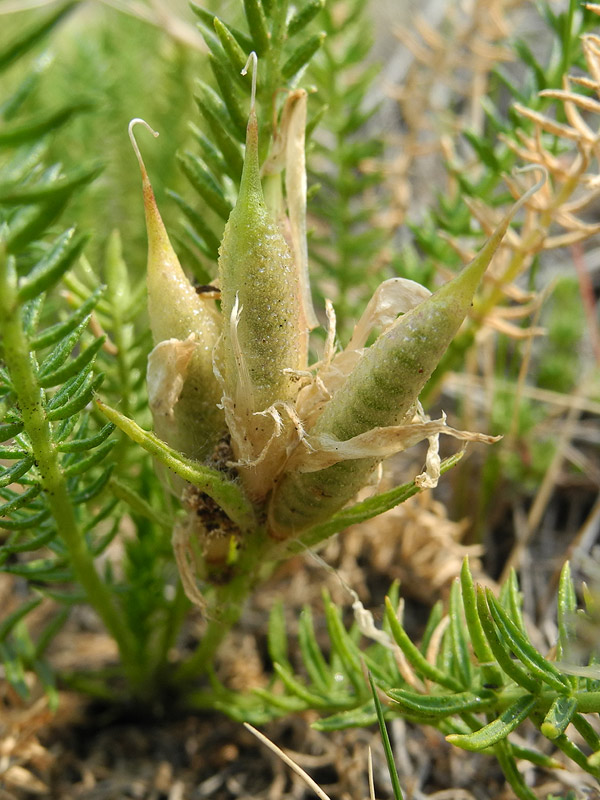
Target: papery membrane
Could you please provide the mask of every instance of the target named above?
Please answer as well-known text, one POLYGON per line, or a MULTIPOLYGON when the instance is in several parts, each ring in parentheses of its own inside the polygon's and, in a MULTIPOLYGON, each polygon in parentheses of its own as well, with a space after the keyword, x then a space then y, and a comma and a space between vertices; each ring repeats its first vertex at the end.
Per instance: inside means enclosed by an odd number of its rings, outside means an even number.
MULTIPOLYGON (((306 203, 307 189, 305 143, 307 92, 303 89, 297 89, 288 93, 282 110, 280 123, 274 134, 269 156, 262 167, 261 174, 265 176, 277 175, 285 169, 285 184, 287 216, 284 226, 288 235, 301 288, 303 313, 310 331, 319 325, 312 303, 308 267, 308 254, 306 234, 306 203)), ((278 188, 279 206, 283 202, 278 188)))
POLYGON ((407 312, 432 294, 427 288, 412 280, 396 277, 385 281, 376 289, 354 330, 346 350, 355 350, 363 348, 374 329, 385 329, 394 322, 399 315, 407 312))
POLYGON ((186 340, 182 341, 175 338, 164 340, 157 345, 148 356, 147 369, 147 383, 149 404, 153 415, 161 415, 174 419, 174 409, 180 397, 188 371, 189 365, 196 347, 194 334, 190 334, 186 340))
POLYGON ((424 422, 415 417, 409 424, 376 428, 341 442, 330 434, 307 435, 303 441, 305 447, 297 449, 288 462, 286 469, 303 473, 321 470, 343 461, 367 458, 385 458, 413 446, 424 439, 443 433, 464 441, 490 443, 496 442, 501 438, 474 432, 460 430, 447 426, 445 415, 439 419, 424 422))
POLYGON ((308 256, 306 232, 306 203, 307 187, 305 153, 305 138, 307 95, 304 90, 298 90, 296 99, 290 114, 289 127, 287 132, 285 184, 293 253, 300 280, 304 314, 308 328, 312 330, 319 324, 312 303, 308 267, 308 256))
POLYGON ((414 281, 401 278, 392 278, 381 283, 374 293, 354 330, 350 341, 346 348, 339 352, 335 353, 336 319, 334 308, 330 301, 326 299, 327 335, 322 358, 313 368, 315 372, 313 379, 300 388, 296 402, 296 407, 308 429, 312 426, 328 401, 339 390, 362 356, 369 336, 376 330, 383 332, 396 321, 399 315, 409 311, 432 294, 428 289, 414 281))
POLYGON ((276 477, 283 468, 290 453, 304 435, 303 424, 292 402, 279 401, 260 411, 253 410, 253 387, 237 332, 238 326, 243 310, 236 296, 230 319, 229 328, 231 347, 237 369, 238 378, 234 398, 228 394, 226 385, 217 363, 212 364, 215 374, 223 389, 221 403, 232 440, 235 444, 236 460, 228 464, 240 472, 249 493, 257 501, 269 491, 276 477))
POLYGON ((194 543, 199 537, 199 523, 190 514, 178 521, 174 527, 172 537, 172 545, 177 566, 185 593, 189 600, 195 605, 204 611, 207 606, 207 601, 198 586, 196 576, 199 571, 198 554, 194 549, 194 543))

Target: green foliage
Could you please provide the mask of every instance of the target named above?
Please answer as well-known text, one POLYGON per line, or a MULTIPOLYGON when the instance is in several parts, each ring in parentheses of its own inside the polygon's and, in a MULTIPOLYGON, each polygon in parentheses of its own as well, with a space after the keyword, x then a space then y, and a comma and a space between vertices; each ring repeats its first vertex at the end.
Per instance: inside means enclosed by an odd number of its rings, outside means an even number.
POLYGON ((385 755, 395 800, 402 800, 403 796, 398 775, 395 764, 394 757, 389 737, 387 731, 382 705, 379 698, 375 684, 371 675, 369 673, 369 681, 375 707, 385 755))
MULTIPOLYGON (((12 94, 3 102, 0 135, 0 201, 1 245, 0 294, 1 360, 0 383, 1 416, 0 561, 2 572, 13 577, 21 604, 11 608, 0 629, 0 647, 7 677, 19 693, 26 694, 25 671, 33 670, 55 703, 55 677, 43 654, 76 603, 90 603, 115 638, 132 691, 141 694, 150 683, 156 684, 188 603, 179 589, 167 598, 164 587, 175 580, 169 536, 173 513, 151 466, 125 441, 111 435, 115 427, 93 408, 92 401, 98 387, 124 411, 149 420, 144 384, 149 344, 140 324, 145 306, 145 287, 124 265, 118 233, 113 233, 106 247, 104 270, 94 270, 82 253, 90 238, 73 227, 62 231, 58 219, 68 203, 72 210, 82 189, 99 175, 100 167, 80 156, 78 166, 65 167, 52 156, 65 150, 54 143, 59 134, 68 143, 72 128, 90 108, 89 102, 61 103, 55 66, 47 77, 52 59, 39 57, 29 69, 23 59, 47 35, 59 36, 58 26, 78 4, 69 3, 53 14, 34 19, 6 45, 1 57, 3 69, 11 68, 12 94), (127 540, 121 573, 115 574, 109 553, 114 539, 122 534, 123 524, 134 527, 136 535, 127 540), (45 628, 30 637, 26 617, 45 598, 55 603, 45 628), (44 111, 31 110, 42 93, 44 111)), ((105 698, 117 696, 107 685, 70 675, 71 682, 105 698)), ((95 194, 88 192, 90 212, 95 194)), ((89 222, 94 215, 78 214, 89 222)))
POLYGON ((547 332, 542 344, 537 367, 536 382, 539 387, 567 394, 575 388, 579 374, 580 360, 577 351, 584 332, 584 320, 581 311, 581 299, 578 281, 572 277, 564 277, 558 281, 546 306, 542 322, 547 332))
POLYGON ((387 199, 382 191, 384 180, 379 163, 383 155, 383 141, 373 131, 373 122, 379 106, 373 102, 375 81, 380 69, 379 64, 368 61, 372 43, 368 4, 364 0, 338 1, 326 4, 317 19, 327 35, 322 48, 309 66, 308 77, 316 86, 315 101, 321 105, 317 114, 319 123, 313 139, 309 162, 314 192, 311 199, 311 215, 317 221, 310 240, 310 256, 318 268, 315 281, 321 302, 327 295, 335 304, 338 331, 341 340, 346 341, 361 311, 379 282, 392 274, 385 264, 383 252, 391 234, 376 219, 385 207, 387 199))
MULTIPOLYGON (((497 599, 489 589, 474 585, 466 560, 459 579, 452 586, 447 617, 441 618, 439 607, 433 609, 420 647, 409 638, 397 614, 398 586, 391 589, 382 630, 376 630, 358 602, 353 603, 355 621, 349 629, 343 625, 339 609, 325 595, 324 605, 329 641, 328 655, 318 645, 310 611, 307 607, 300 618, 298 645, 302 661, 301 675, 290 667, 287 642, 279 608, 272 610, 270 629, 270 653, 275 671, 271 688, 254 692, 263 705, 253 711, 257 718, 308 709, 318 710, 324 717, 313 725, 321 731, 368 725, 401 716, 414 723, 438 728, 454 746, 495 756, 517 796, 531 800, 535 795, 525 784, 515 764, 518 758, 550 769, 559 763, 542 749, 528 749, 512 741, 511 734, 529 720, 552 745, 592 776, 599 777, 595 754, 600 748, 600 741, 592 720, 600 711, 598 670, 568 664, 578 644, 576 616, 587 612, 577 610, 577 601, 568 563, 563 569, 559 585, 557 663, 543 655, 529 638, 521 611, 521 600, 514 572, 502 588, 497 599), (364 667, 368 668, 373 686, 389 700, 382 706, 365 681, 364 667), (586 744, 576 744, 569 729, 571 724, 586 744), (439 642, 432 652, 431 644, 434 631, 440 632, 439 642)), ((589 664, 595 665, 598 653, 588 654, 589 664)))
POLYGON ((187 150, 180 155, 179 162, 183 172, 201 200, 200 209, 190 204, 177 194, 172 195, 186 218, 182 237, 175 237, 177 244, 184 248, 189 265, 202 283, 212 278, 225 223, 236 198, 242 171, 250 81, 239 74, 246 64, 250 52, 255 51, 259 57, 256 106, 259 123, 259 139, 262 157, 266 154, 272 133, 271 110, 274 95, 286 87, 293 87, 308 63, 322 46, 323 34, 309 35, 304 31, 323 4, 317 1, 299 5, 298 14, 287 22, 288 2, 281 2, 266 7, 254 0, 244 3, 246 32, 242 32, 198 5, 191 4, 200 21, 200 29, 210 52, 209 62, 215 87, 203 79, 196 83, 195 97, 208 135, 193 125, 192 130, 199 153, 187 150))
MULTIPOLYGON (((11 70, 11 92, 0 107, 0 519, 0 569, 13 578, 22 600, 0 623, 0 653, 7 679, 18 693, 27 697, 27 672, 34 671, 55 704, 57 680, 44 654, 76 603, 90 603, 119 646, 121 660, 112 685, 102 676, 58 676, 97 696, 160 702, 175 695, 190 707, 220 709, 238 719, 260 722, 281 714, 318 709, 321 731, 373 724, 399 716, 439 729, 455 747, 494 754, 518 797, 532 798, 515 764, 518 758, 552 769, 554 758, 516 744, 512 734, 527 721, 580 768, 599 778, 600 741, 588 717, 600 711, 600 680, 587 668, 567 667, 575 635, 576 594, 566 567, 559 586, 557 664, 537 650, 527 635, 514 574, 497 597, 473 584, 467 565, 451 593, 447 618, 434 606, 420 647, 411 641, 397 615, 398 589, 393 588, 381 632, 355 603, 356 623, 347 630, 340 609, 325 596, 324 611, 330 647, 322 650, 309 608, 298 622, 299 669, 285 627, 281 605, 272 610, 267 644, 275 672, 271 686, 243 698, 220 683, 212 667, 218 645, 239 616, 246 598, 278 562, 350 526, 373 518, 419 492, 423 482, 412 481, 345 507, 335 496, 330 509, 300 531, 296 518, 281 543, 265 521, 272 497, 259 499, 244 490, 242 458, 234 469, 227 436, 210 464, 190 460, 152 433, 145 381, 150 339, 145 318, 140 224, 129 217, 130 198, 139 191, 131 153, 123 148, 126 119, 145 111, 130 107, 133 95, 143 97, 154 125, 169 133, 165 156, 148 157, 160 205, 185 217, 177 243, 185 265, 203 285, 214 279, 224 226, 239 198, 252 78, 239 75, 253 50, 259 54, 257 108, 260 163, 264 164, 280 133, 286 94, 304 78, 317 89, 309 99, 308 148, 314 230, 309 240, 319 298, 334 295, 341 339, 347 336, 375 285, 388 273, 384 252, 390 236, 375 220, 386 200, 377 160, 384 154, 381 142, 369 132, 376 110, 369 97, 378 67, 364 65, 370 46, 366 0, 310 0, 294 4, 245 0, 232 23, 196 6, 194 10, 210 54, 205 61, 151 31, 137 52, 126 44, 138 20, 104 28, 85 51, 66 39, 62 76, 78 75, 71 92, 47 76, 51 59, 31 57, 78 5, 70 2, 33 23, 0 51, 0 72, 11 70), (170 543, 174 527, 177 558, 192 572, 192 589, 209 610, 201 642, 177 667, 168 661, 190 605, 176 572, 170 543), (33 636, 27 618, 46 598, 55 604, 47 627, 33 636), (200 118, 187 129, 191 72, 202 77, 194 87, 200 118), (159 481, 185 484, 184 512, 159 481), (208 560, 204 549, 220 536, 220 562, 208 560), (198 521, 207 508, 213 516, 203 541, 198 521), (64 228, 60 220, 66 207, 82 225, 64 228), (178 539, 185 520, 199 536, 178 539), (123 543, 118 564, 109 555, 116 539, 123 543), (139 70, 141 50, 152 66, 139 70), (82 228, 96 231, 92 248, 82 228), (184 198, 184 185, 191 185, 193 199, 184 198), (167 201, 159 186, 171 186, 167 201), (586 744, 576 744, 573 727, 586 744)), ((514 45, 527 76, 519 84, 498 71, 488 104, 485 130, 464 133, 476 166, 447 165, 459 190, 439 198, 427 221, 413 229, 415 245, 406 258, 391 260, 403 274, 429 282, 439 261, 456 270, 463 260, 449 239, 480 245, 486 229, 474 219, 470 198, 495 210, 508 200, 502 176, 518 159, 506 141, 531 132, 531 121, 502 109, 509 97, 543 112, 551 101, 536 92, 559 86, 566 69, 583 66, 575 40, 590 24, 591 14, 572 3, 563 15, 540 5, 555 42, 547 63, 540 64, 524 41, 514 45)), ((560 280, 540 319, 550 335, 534 352, 536 385, 556 391, 572 391, 580 368, 574 355, 583 332, 576 283, 560 280)), ((493 402, 492 429, 529 442, 545 415, 533 402, 522 400, 514 421, 515 388, 522 348, 503 339, 495 351, 503 382, 493 402)), ((530 468, 513 456, 489 461, 476 490, 491 497, 502 479, 534 490, 553 454, 553 442, 534 440, 530 468)), ((437 356, 429 345, 425 356, 416 344, 403 399, 413 408, 423 372, 437 356)), ((463 330, 433 382, 473 353, 476 321, 463 330)), ((286 472, 316 492, 331 487, 322 477, 327 467, 286 472)), ((312 428, 287 408, 293 430, 313 456, 312 428)), ((475 304, 482 317, 502 303, 495 286, 475 304)), ((376 412, 395 413, 384 390, 376 412)), ((548 151, 560 155, 561 143, 544 136, 548 151)), ((460 460, 461 453, 441 463, 442 474, 460 460)), ((388 757, 396 799, 402 794, 388 757)), ((366 409, 360 385, 355 408, 366 409)), ((380 383, 399 370, 383 368, 380 383)), ((338 437, 343 443, 373 430, 338 437)), ((509 278, 516 277, 522 264, 512 263, 509 278)), ((349 471, 365 456, 359 447, 349 471)), ((273 497, 286 484, 274 481, 273 497)))
MULTIPOLYGON (((199 650, 174 678, 165 674, 165 660, 188 604, 179 586, 170 600, 160 588, 173 579, 168 533, 175 516, 170 499, 164 496, 149 460, 140 458, 132 441, 111 436, 116 424, 165 466, 216 500, 243 531, 257 524, 253 511, 237 483, 225 479, 222 472, 183 458, 129 419, 133 416, 148 425, 149 417, 143 385, 149 344, 142 330, 144 287, 124 261, 119 233, 113 231, 102 253, 103 267, 97 270, 82 253, 89 237, 71 228, 63 232, 55 224, 69 201, 100 174, 100 166, 82 159, 81 141, 86 140, 87 150, 102 150, 92 126, 79 120, 98 106, 87 99, 55 104, 61 81, 53 80, 39 112, 29 112, 51 59, 38 60, 31 69, 18 60, 56 27, 77 4, 70 3, 40 21, 34 18, 30 28, 10 42, 2 60, 4 69, 16 64, 20 71, 15 90, 2 106, 0 201, 3 222, 2 297, 2 460, 2 528, 7 532, 0 551, 3 571, 26 581, 35 595, 9 616, 1 631, 7 675, 19 691, 24 691, 24 670, 34 668, 49 688, 54 680, 41 655, 52 635, 63 624, 73 603, 90 602, 117 642, 132 692, 144 695, 161 681, 184 680, 210 664, 210 655, 241 609, 241 601, 256 579, 253 570, 226 595, 233 609, 215 621, 199 650), (39 603, 39 593, 58 603, 54 620, 36 643, 31 643, 23 620, 39 603), (106 552, 124 527, 133 525, 136 535, 127 540, 121 570, 116 574, 110 557, 100 571, 94 561, 106 552), (78 166, 45 165, 60 149, 49 132, 61 128, 78 166), (120 409, 90 402, 102 383, 102 394, 120 409)), ((285 8, 245 4, 247 35, 198 10, 212 55, 211 64, 218 92, 202 82, 197 99, 212 138, 193 128, 204 158, 191 154, 180 157, 184 172, 221 220, 229 216, 241 171, 248 82, 237 74, 252 47, 262 54, 257 102, 261 120, 261 147, 266 151, 272 134, 269 109, 275 86, 293 83, 322 44, 323 35, 311 32, 324 8, 322 2, 307 2, 288 21, 285 8)), ((103 69, 118 41, 102 33, 86 63, 68 35, 62 41, 69 68, 84 80, 90 69, 105 78, 88 83, 120 113, 124 104, 119 77, 103 69)), ((297 549, 345 527, 351 520, 368 519, 420 490, 413 482, 337 514, 293 545, 297 549)), ((174 192, 172 196, 202 237, 204 254, 213 263, 222 227, 212 230, 202 215, 174 192)), ((77 216, 96 227, 104 194, 113 186, 114 174, 103 175, 103 190, 75 209, 77 216)), ((237 559, 242 576, 245 561, 257 564, 273 543, 261 537, 237 559)), ((106 697, 110 689, 73 675, 70 682, 106 697)), ((110 160, 109 171, 129 172, 117 146, 117 157, 110 160)), ((104 145, 110 145, 113 128, 105 128, 104 145)), ((119 198, 127 196, 128 177, 119 198)), ((353 93, 359 105, 364 92, 353 93)))
MULTIPOLYGON (((0 396, 2 400, 1 436, 3 465, 0 476, 0 513, 5 534, 0 551, 3 572, 25 579, 38 593, 3 621, 0 639, 7 672, 19 692, 26 692, 22 671, 34 668, 44 685, 53 686, 52 672, 42 658, 49 639, 67 616, 60 609, 36 643, 31 641, 21 621, 53 586, 82 579, 92 593, 105 594, 91 561, 107 549, 118 528, 115 523, 101 535, 94 530, 96 521, 110 515, 115 501, 99 500, 114 467, 106 460, 116 441, 110 436, 115 426, 98 421, 85 409, 103 380, 93 364, 105 340, 88 332, 88 324, 101 296, 101 290, 89 293, 69 311, 57 309, 55 287, 80 256, 88 238, 71 228, 61 233, 49 230, 75 191, 98 175, 97 168, 83 167, 65 173, 59 163, 45 164, 48 136, 82 109, 71 104, 45 114, 19 116, 18 109, 36 83, 26 78, 3 106, 3 126, 0 132, 0 217, 2 228, 0 247, 0 321, 2 325, 0 396)), ((6 69, 52 31, 74 5, 70 3, 26 30, 0 54, 1 69, 6 69)), ((112 604, 105 604, 105 620, 118 639, 123 634, 112 604)), ((76 593, 63 599, 66 606, 78 598, 76 593)))
POLYGON ((161 133, 160 147, 151 149, 147 156, 148 165, 157 179, 157 197, 165 211, 165 218, 170 225, 176 225, 176 208, 165 200, 167 187, 180 192, 186 183, 177 166, 176 151, 192 139, 187 123, 194 113, 192 81, 206 70, 203 57, 198 51, 166 36, 160 29, 127 14, 120 14, 100 3, 78 12, 59 36, 54 47, 53 77, 44 95, 36 100, 43 108, 56 97, 84 97, 93 104, 93 113, 78 116, 51 146, 52 156, 63 159, 67 152, 72 163, 85 163, 92 152, 103 160, 105 167, 102 178, 72 204, 72 213, 82 226, 96 234, 85 254, 95 267, 103 259, 106 240, 113 229, 120 228, 124 234, 126 220, 126 254, 130 280, 136 288, 143 279, 146 256, 145 234, 141 210, 136 214, 133 209, 139 209, 139 178, 135 162, 124 132, 131 117, 144 117, 161 133))

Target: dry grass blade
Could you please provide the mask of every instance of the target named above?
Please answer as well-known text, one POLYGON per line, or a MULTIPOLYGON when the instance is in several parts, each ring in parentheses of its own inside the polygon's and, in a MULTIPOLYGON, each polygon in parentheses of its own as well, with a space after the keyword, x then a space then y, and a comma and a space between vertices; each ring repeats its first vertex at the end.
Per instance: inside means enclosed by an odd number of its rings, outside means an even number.
POLYGON ((571 440, 579 411, 572 406, 566 417, 557 445, 555 454, 546 472, 527 517, 526 527, 521 537, 518 537, 503 570, 500 580, 500 584, 508 579, 511 569, 518 569, 525 550, 527 546, 538 527, 554 491, 559 472, 565 457, 565 450, 571 440))
POLYGON ((329 796, 325 793, 311 777, 282 750, 278 747, 262 733, 248 723, 243 723, 245 728, 249 731, 274 753, 297 774, 299 775, 321 800, 330 800, 329 796))
POLYGON ((370 746, 368 749, 368 772, 369 792, 370 800, 376 800, 375 793, 373 766, 372 752, 370 746))

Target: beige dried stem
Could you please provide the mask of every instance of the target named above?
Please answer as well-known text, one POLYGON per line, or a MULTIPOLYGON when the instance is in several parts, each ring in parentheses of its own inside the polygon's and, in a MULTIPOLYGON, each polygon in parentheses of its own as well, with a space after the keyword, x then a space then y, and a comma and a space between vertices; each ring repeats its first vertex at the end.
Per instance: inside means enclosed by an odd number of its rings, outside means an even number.
POLYGON ((250 732, 263 744, 274 753, 302 779, 317 796, 321 800, 330 800, 330 798, 308 774, 282 750, 263 734, 251 725, 245 722, 244 727, 250 732))
MULTIPOLYGON (((0 785, 6 792, 0 791, 0 796, 10 798, 17 796, 11 792, 21 792, 31 796, 47 796, 49 789, 45 779, 54 766, 55 758, 50 749, 41 743, 39 735, 53 718, 47 695, 39 696, 39 687, 32 686, 33 676, 28 673, 25 679, 32 690, 35 699, 23 700, 5 679, 0 682, 0 702, 2 706, 2 714, 0 718, 0 785)), ((4 590, 10 582, 10 576, 3 576, 6 580, 0 583, 0 595, 4 596, 4 590)))
MULTIPOLYGON (((267 737, 251 725, 245 722, 243 726, 297 774, 315 794, 321 800, 331 800, 325 792, 308 774, 307 772, 280 748, 276 745, 267 737)), ((369 791, 369 796, 370 800, 375 800, 375 794, 372 757, 371 749, 369 746, 367 754, 367 764, 369 791)))
MULTIPOLYGON (((577 87, 595 91, 600 99, 600 37, 593 34, 582 36, 582 47, 590 77, 564 75, 562 90, 545 90, 539 95, 556 100, 563 108, 567 123, 558 122, 555 116, 515 104, 514 109, 531 123, 531 132, 517 131, 518 140, 502 137, 506 144, 520 159, 529 164, 542 166, 548 171, 550 178, 540 192, 529 198, 521 230, 510 229, 487 280, 487 291, 475 309, 481 320, 496 326, 507 323, 516 310, 498 309, 499 302, 509 294, 509 289, 517 277, 529 268, 534 257, 540 252, 564 247, 585 241, 600 232, 600 224, 586 217, 587 209, 600 195, 600 102, 577 91, 577 87), (556 139, 560 139, 560 146, 556 148, 556 139)), ((493 226, 499 212, 476 200, 469 200, 469 207, 484 231, 493 226)), ((515 177, 506 179, 513 196, 523 193, 520 178, 515 177)), ((525 305, 521 311, 529 311, 525 305)))
MULTIPOLYGON (((521 230, 510 229, 485 278, 485 287, 476 304, 474 313, 479 325, 518 338, 530 337, 542 333, 537 327, 522 328, 518 321, 536 312, 537 298, 515 286, 515 280, 528 269, 538 252, 578 244, 600 232, 600 225, 591 217, 586 219, 587 209, 600 193, 599 153, 600 73, 600 36, 588 34, 582 37, 582 48, 590 76, 564 76, 562 89, 541 91, 541 96, 553 99, 563 107, 566 124, 552 116, 515 103, 514 109, 532 124, 530 132, 517 131, 517 139, 503 138, 506 144, 524 163, 544 167, 551 177, 542 190, 528 200, 521 230), (599 99, 588 96, 591 89, 599 99)), ((520 3, 490 0, 485 3, 451 4, 438 30, 419 18, 412 29, 398 32, 399 37, 413 55, 413 62, 402 88, 396 91, 406 129, 401 145, 402 157, 394 166, 394 184, 400 187, 420 156, 438 153, 455 165, 455 173, 476 173, 477 163, 459 159, 453 145, 453 134, 466 127, 477 132, 480 126, 474 108, 480 108, 490 70, 509 55, 501 45, 510 32, 507 11, 520 3), (463 114, 450 116, 437 106, 441 102, 445 108, 454 92, 470 99, 463 114), (458 72, 461 82, 454 77, 458 72)), ((477 199, 464 198, 472 214, 486 235, 493 230, 503 212, 477 199)), ((448 237, 448 241, 467 264, 475 252, 464 241, 448 237)), ((523 178, 509 177, 507 181, 514 198, 523 193, 523 178)), ((398 221, 402 220, 409 197, 404 187, 396 209, 398 221)), ((449 195, 459 191, 458 183, 450 176, 449 195)), ((600 14, 600 5, 591 5, 591 9, 600 14)))

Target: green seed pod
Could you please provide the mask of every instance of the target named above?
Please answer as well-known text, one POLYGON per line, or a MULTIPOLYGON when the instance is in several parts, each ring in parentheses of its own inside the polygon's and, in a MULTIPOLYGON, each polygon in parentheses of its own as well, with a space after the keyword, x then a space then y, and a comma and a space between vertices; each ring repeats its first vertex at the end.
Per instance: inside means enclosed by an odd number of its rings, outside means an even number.
MULTIPOLYGON (((531 189, 511 210, 477 256, 462 272, 432 295, 402 316, 364 353, 342 387, 333 396, 309 433, 313 444, 323 437, 340 442, 340 452, 348 440, 370 431, 401 425, 409 421, 420 392, 439 362, 469 311, 475 291, 515 212, 530 195, 531 189)), ((272 496, 269 511, 269 524, 272 535, 283 540, 327 519, 345 505, 367 481, 382 456, 369 457, 344 460, 317 471, 291 471, 283 475, 272 496)))
POLYGON ((187 278, 173 249, 160 215, 145 167, 132 133, 133 124, 145 121, 135 119, 130 124, 130 137, 141 168, 148 241, 147 281, 149 321, 155 346, 148 360, 148 378, 149 399, 157 434, 169 444, 190 457, 201 459, 209 455, 224 426, 223 413, 217 406, 222 392, 213 373, 213 350, 220 334, 220 316, 213 299, 207 294, 198 294, 187 278))
MULTIPOLYGON (((246 150, 238 200, 228 219, 220 249, 219 274, 224 325, 222 359, 225 394, 235 402, 239 425, 244 429, 243 438, 251 440, 256 455, 259 451, 267 434, 264 424, 251 419, 252 414, 263 411, 274 404, 293 400, 297 391, 297 378, 292 372, 306 369, 307 359, 308 327, 303 310, 303 299, 299 274, 289 247, 278 225, 265 204, 259 169, 257 118, 252 106, 247 127, 246 150)), ((239 451, 241 444, 234 436, 234 447, 239 451)))

